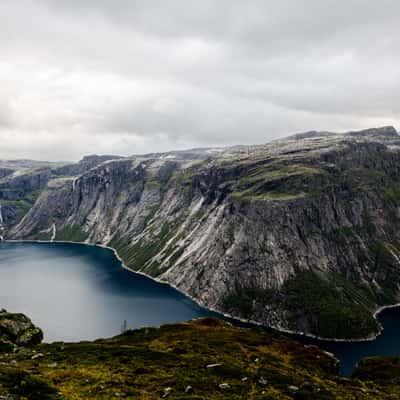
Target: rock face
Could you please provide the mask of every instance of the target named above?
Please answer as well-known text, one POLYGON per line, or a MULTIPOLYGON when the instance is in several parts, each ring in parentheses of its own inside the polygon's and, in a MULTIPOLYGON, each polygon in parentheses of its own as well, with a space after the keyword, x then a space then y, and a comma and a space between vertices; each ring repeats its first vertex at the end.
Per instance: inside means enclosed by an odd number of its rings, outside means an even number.
POLYGON ((9 228, 19 222, 32 206, 41 192, 52 179, 51 187, 57 184, 56 179, 63 181, 76 177, 88 171, 92 168, 108 160, 121 158, 117 156, 103 156, 91 155, 83 158, 80 162, 71 164, 61 165, 61 163, 54 163, 26 160, 16 160, 4 161, 0 160, 0 236, 4 236, 9 228))
POLYGON ((43 167, 31 168, 14 169, 7 168, 9 172, 6 174, 0 174, 0 236, 4 235, 8 228, 18 223, 32 206, 41 190, 45 188, 51 176, 50 168, 43 167))
POLYGON ((9 342, 19 346, 31 346, 39 344, 43 339, 43 334, 40 328, 36 327, 29 318, 22 314, 18 314, 10 313, 4 310, 0 310, 0 339, 2 344, 9 342))
POLYGON ((376 334, 379 328, 372 315, 378 306, 399 302, 400 264, 400 138, 394 128, 386 127, 341 135, 330 133, 306 133, 260 146, 237 147, 211 154, 207 159, 131 158, 105 162, 74 178, 51 180, 22 220, 10 230, 8 237, 14 239, 73 240, 108 245, 116 249, 128 267, 172 284, 204 305, 236 316, 282 329, 293 330, 326 337, 359 338, 376 334))

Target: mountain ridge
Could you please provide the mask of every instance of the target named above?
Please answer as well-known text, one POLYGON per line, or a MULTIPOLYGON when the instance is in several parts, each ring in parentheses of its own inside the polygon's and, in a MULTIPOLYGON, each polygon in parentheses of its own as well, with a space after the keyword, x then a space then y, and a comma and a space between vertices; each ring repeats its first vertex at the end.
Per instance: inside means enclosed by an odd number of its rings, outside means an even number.
POLYGON ((203 305, 245 320, 251 320, 283 330, 292 330, 329 338, 358 339, 376 335, 380 329, 372 314, 379 307, 399 302, 399 284, 397 276, 399 239, 395 228, 398 223, 400 161, 399 138, 394 128, 385 127, 366 131, 296 138, 291 137, 256 146, 228 148, 205 159, 149 159, 125 158, 101 163, 78 176, 50 179, 27 213, 9 229, 6 237, 12 239, 71 240, 110 246, 115 249, 128 267, 173 285, 203 305))

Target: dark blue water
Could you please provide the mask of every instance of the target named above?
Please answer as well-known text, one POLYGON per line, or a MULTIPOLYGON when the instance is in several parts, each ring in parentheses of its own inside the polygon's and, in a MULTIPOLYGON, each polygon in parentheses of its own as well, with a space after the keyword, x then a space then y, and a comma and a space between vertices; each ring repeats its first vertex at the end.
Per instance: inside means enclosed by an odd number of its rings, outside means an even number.
POLYGON ((0 243, 0 307, 9 311, 26 313, 44 332, 46 341, 73 341, 115 336, 120 333, 122 323, 126 319, 129 329, 145 326, 157 326, 161 324, 182 321, 213 314, 209 311, 198 306, 192 301, 167 285, 159 284, 147 278, 123 269, 112 251, 98 247, 73 244, 0 243))
POLYGON ((372 341, 356 342, 336 342, 322 341, 300 338, 301 341, 306 343, 315 344, 327 351, 332 353, 341 361, 341 374, 347 376, 351 375, 352 371, 359 360, 364 357, 381 355, 390 356, 400 356, 400 308, 391 308, 383 311, 377 316, 384 329, 383 333, 376 339, 372 341))
MULTIPOLYGON (((157 326, 161 324, 184 321, 203 316, 214 316, 218 315, 199 306, 176 290, 124 269, 111 251, 103 248, 73 244, 0 243, 0 306, 10 311, 26 313, 39 326, 44 330, 46 341, 74 341, 112 336, 120 333, 121 324, 126 320, 129 328, 136 328, 144 326, 157 326)), ((374 341, 349 343, 320 341, 300 337, 301 342, 315 344, 332 353, 341 361, 342 374, 350 375, 356 364, 363 357, 375 355, 400 355, 400 308, 386 310, 378 316, 384 327, 384 333, 374 341)))

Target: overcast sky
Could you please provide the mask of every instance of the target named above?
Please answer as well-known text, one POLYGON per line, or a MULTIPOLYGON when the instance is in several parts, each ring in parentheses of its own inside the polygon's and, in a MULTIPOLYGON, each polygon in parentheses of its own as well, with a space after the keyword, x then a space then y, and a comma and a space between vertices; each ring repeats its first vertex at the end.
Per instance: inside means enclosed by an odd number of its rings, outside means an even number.
POLYGON ((91 153, 129 154, 191 147, 262 143, 292 133, 314 129, 339 131, 392 124, 397 126, 400 118, 400 1, 322 0, 200 0, 0 0, 0 158, 27 158, 57 160, 74 160, 91 153))

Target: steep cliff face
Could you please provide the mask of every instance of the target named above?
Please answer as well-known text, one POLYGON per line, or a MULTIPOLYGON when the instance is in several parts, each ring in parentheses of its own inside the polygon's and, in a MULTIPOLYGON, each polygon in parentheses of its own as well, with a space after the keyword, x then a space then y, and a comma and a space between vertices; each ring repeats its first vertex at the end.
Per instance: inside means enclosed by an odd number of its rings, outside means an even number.
POLYGON ((3 236, 7 229, 20 221, 20 220, 33 205, 40 192, 47 184, 51 175, 50 168, 43 167, 28 169, 16 167, 16 169, 4 168, 8 172, 0 176, 0 235, 3 236))
POLYGON ((33 205, 41 192, 52 179, 51 187, 60 186, 54 178, 61 178, 65 179, 78 176, 106 161, 121 158, 117 156, 101 156, 93 155, 84 157, 80 162, 71 164, 46 162, 27 160, 0 160, 0 236, 4 236, 9 228, 17 224, 33 205))
POLYGON ((77 177, 51 180, 34 205, 18 225, 14 226, 9 235, 13 239, 75 240, 108 245, 115 248, 128 267, 170 283, 205 305, 233 315, 283 329, 295 330, 327 337, 363 337, 374 334, 379 330, 372 314, 378 306, 399 302, 400 239, 398 231, 400 224, 400 139, 394 128, 382 128, 343 135, 311 132, 261 146, 232 148, 204 160, 170 159, 163 157, 152 159, 127 158, 101 164, 77 177))

